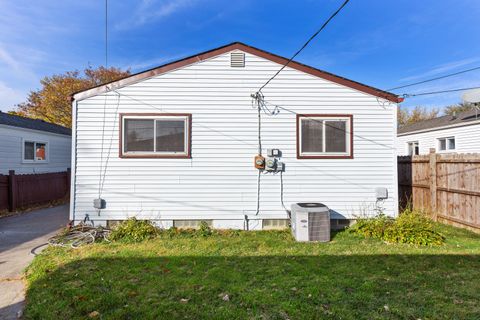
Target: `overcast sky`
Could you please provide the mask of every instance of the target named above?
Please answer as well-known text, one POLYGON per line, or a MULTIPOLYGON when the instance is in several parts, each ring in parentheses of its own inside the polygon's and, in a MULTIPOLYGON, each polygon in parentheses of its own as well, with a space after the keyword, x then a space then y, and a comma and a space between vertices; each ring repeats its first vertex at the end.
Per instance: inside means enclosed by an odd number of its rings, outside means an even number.
MULTIPOLYGON (((395 1, 375 0, 351 0, 347 6, 296 60, 363 83, 384 89, 474 67, 480 66, 480 0, 399 0, 395 1)), ((235 41, 240 41, 287 57, 291 56, 339 5, 344 0, 273 0, 269 1, 255 0, 230 1, 210 0, 109 0, 109 60, 111 65, 130 69, 135 72, 235 41)), ((43 76, 104 64, 104 0, 14 0, 0 0, 0 110, 6 111, 25 100, 28 91, 39 88, 39 81, 43 76)), ((480 85, 480 70, 444 80, 397 91, 395 93, 410 93, 467 87, 480 85)), ((417 105, 439 107, 459 102, 461 93, 407 99, 403 104, 410 107, 417 105)))

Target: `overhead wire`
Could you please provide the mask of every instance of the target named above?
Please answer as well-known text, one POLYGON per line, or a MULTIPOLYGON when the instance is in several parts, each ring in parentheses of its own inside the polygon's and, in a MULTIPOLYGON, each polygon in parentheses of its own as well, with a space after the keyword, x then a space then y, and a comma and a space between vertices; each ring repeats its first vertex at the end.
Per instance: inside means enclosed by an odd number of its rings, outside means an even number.
POLYGON ((297 50, 293 56, 264 84, 259 88, 258 92, 261 92, 263 88, 265 88, 283 69, 287 67, 290 62, 292 62, 295 57, 304 50, 313 39, 326 27, 329 23, 347 4, 350 0, 345 0, 341 6, 331 15, 315 33, 305 42, 299 50, 297 50))
POLYGON ((480 66, 476 67, 464 70, 449 74, 432 78, 430 79, 420 81, 409 84, 386 89, 386 91, 391 91, 413 86, 430 82, 450 77, 469 72, 477 70, 480 70, 480 66))
MULTIPOLYGON (((347 4, 350 0, 345 0, 342 4, 322 25, 293 55, 281 68, 260 87, 256 93, 251 95, 255 100, 257 104, 258 118, 258 154, 261 155, 262 154, 261 131, 261 113, 262 111, 269 115, 275 115, 279 113, 279 110, 277 106, 272 110, 269 109, 264 102, 264 97, 261 91, 290 64, 296 56, 302 52, 309 44, 330 22, 347 4)), ((258 215, 260 210, 260 198, 261 178, 260 169, 257 180, 257 206, 256 215, 258 215)), ((286 208, 283 201, 283 177, 281 174, 281 201, 282 205, 289 216, 289 212, 286 208)))
POLYGON ((407 98, 419 96, 431 95, 447 93, 463 91, 476 89, 480 89, 480 86, 474 86, 476 87, 471 87, 461 88, 451 89, 436 91, 426 92, 414 93, 410 94, 406 93, 407 94, 402 94, 402 97, 407 98))
MULTIPOLYGON (((98 184, 98 199, 101 199, 102 190, 103 186, 102 179, 103 164, 104 142, 105 134, 106 112, 106 108, 108 96, 107 92, 109 89, 107 85, 104 100, 103 110, 102 127, 101 145, 100 158, 99 179, 98 184)), ((105 0, 105 68, 108 68, 108 0, 105 0)), ((97 210, 98 215, 100 215, 100 209, 97 210)), ((105 168, 106 171, 106 165, 105 168)))

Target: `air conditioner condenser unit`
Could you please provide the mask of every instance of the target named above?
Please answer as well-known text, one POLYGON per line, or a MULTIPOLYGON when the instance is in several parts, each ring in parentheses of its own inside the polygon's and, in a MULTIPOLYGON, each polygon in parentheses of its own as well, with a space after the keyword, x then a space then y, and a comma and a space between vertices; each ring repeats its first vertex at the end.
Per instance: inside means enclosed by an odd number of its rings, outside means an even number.
POLYGON ((307 241, 326 242, 330 241, 330 211, 328 207, 321 203, 299 203, 291 205, 291 228, 294 238, 298 241, 307 241))

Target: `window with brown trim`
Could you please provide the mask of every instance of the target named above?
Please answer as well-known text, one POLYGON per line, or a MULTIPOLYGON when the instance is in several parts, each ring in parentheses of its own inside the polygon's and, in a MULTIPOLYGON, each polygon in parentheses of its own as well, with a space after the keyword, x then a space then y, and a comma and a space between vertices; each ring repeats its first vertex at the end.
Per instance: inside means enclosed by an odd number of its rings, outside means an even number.
POLYGON ((191 130, 191 114, 122 114, 120 118, 120 157, 145 158, 190 158, 191 130))
POLYGON ((353 158, 353 115, 331 115, 309 114, 297 115, 297 158, 301 159, 338 158, 353 158))

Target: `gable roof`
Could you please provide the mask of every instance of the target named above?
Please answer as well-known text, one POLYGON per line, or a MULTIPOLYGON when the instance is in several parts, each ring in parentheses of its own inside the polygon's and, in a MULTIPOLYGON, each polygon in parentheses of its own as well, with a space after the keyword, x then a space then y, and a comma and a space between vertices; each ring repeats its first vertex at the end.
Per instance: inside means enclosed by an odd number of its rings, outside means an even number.
POLYGON ((71 129, 58 125, 41 120, 37 119, 33 119, 19 116, 6 113, 0 111, 0 125, 4 125, 29 129, 42 131, 59 134, 71 136, 71 129))
MULTIPOLYGON (((131 84, 140 80, 148 78, 201 61, 235 50, 240 50, 269 60, 284 65, 289 59, 239 42, 235 42, 230 44, 191 56, 131 75, 121 79, 72 94, 72 99, 80 100, 118 88, 131 84)), ((369 86, 307 65, 292 60, 288 65, 288 67, 349 87, 365 93, 398 103, 404 99, 392 93, 369 86)))
POLYGON ((480 121, 480 111, 474 109, 460 113, 456 116, 448 115, 443 116, 427 120, 422 121, 408 125, 398 128, 397 133, 398 135, 402 135, 419 131, 426 131, 436 129, 440 129, 444 127, 456 126, 460 126, 468 123, 474 121, 480 121))

